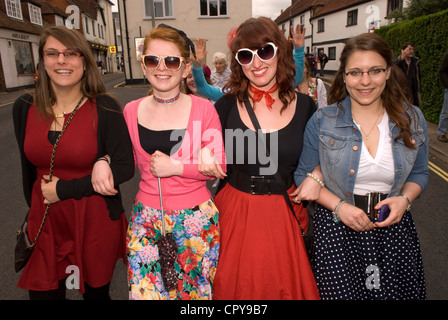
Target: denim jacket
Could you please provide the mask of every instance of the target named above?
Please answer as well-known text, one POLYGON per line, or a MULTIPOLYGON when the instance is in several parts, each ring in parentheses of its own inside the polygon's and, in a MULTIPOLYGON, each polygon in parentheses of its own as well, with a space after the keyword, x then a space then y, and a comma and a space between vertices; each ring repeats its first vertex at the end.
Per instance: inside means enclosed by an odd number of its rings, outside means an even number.
MULTIPOLYGON (((305 131, 303 148, 297 169, 293 175, 297 186, 301 184, 306 177, 307 173, 311 172, 317 165, 321 166, 325 185, 329 190, 342 199, 354 205, 354 197, 353 192, 361 155, 362 145, 362 135, 352 120, 351 105, 350 97, 348 96, 342 101, 343 111, 336 104, 317 110, 308 123, 305 131)), ((427 186, 429 174, 428 162, 429 158, 429 140, 425 118, 417 107, 413 107, 418 117, 418 126, 411 125, 412 140, 417 149, 407 148, 401 139, 395 142, 395 139, 399 133, 399 129, 393 121, 389 119, 389 128, 392 141, 392 149, 395 171, 394 183, 388 196, 398 196, 405 182, 414 182, 421 186, 422 192, 427 186)))

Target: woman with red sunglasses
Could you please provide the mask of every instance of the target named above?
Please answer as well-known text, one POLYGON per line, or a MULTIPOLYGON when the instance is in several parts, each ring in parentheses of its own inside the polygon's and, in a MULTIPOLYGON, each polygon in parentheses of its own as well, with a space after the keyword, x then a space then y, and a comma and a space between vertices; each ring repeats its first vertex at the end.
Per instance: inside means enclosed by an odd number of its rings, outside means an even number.
POLYGON ((315 105, 311 98, 294 90, 295 66, 290 44, 273 21, 266 17, 248 19, 238 28, 230 45, 232 75, 224 89, 225 95, 215 103, 221 120, 226 145, 227 177, 219 187, 215 202, 220 211, 221 244, 220 257, 214 284, 214 299, 240 299, 255 300, 278 299, 319 299, 315 281, 301 232, 307 230, 308 222, 307 210, 303 206, 291 202, 287 194, 294 190, 293 173, 300 156, 305 125, 315 110, 315 105), (257 134, 250 116, 252 109, 262 129, 257 134), (264 138, 266 143, 259 142, 256 136, 264 138), (270 153, 268 158, 265 147, 269 146, 270 153))
POLYGON ((189 75, 191 58, 186 42, 179 32, 170 28, 158 26, 146 36, 141 61, 142 70, 152 87, 152 94, 126 104, 124 113, 133 146, 136 164, 141 175, 141 179, 131 215, 127 235, 128 271, 129 299, 212 299, 212 285, 217 263, 220 238, 218 227, 218 211, 212 200, 206 183, 214 177, 201 174, 199 170, 206 172, 208 164, 201 161, 201 149, 207 147, 219 164, 216 170, 225 175, 225 158, 221 127, 216 110, 210 101, 191 95, 187 95, 181 92, 181 82, 189 75), (161 258, 163 254, 159 240, 164 238, 164 228, 167 236, 173 238, 176 243, 171 246, 178 249, 174 253, 175 259, 169 269, 161 258), (165 277, 165 270, 172 278, 165 277))

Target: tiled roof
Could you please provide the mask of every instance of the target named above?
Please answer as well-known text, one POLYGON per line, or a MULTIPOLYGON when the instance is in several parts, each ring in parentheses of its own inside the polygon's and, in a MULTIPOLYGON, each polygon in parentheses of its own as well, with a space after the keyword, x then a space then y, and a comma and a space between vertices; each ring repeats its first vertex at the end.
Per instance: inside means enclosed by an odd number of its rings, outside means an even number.
POLYGON ((8 17, 5 11, 1 10, 0 11, 0 28, 8 29, 13 30, 19 31, 25 33, 35 34, 39 35, 42 31, 42 27, 37 25, 32 24, 29 20, 25 19, 24 20, 20 20, 8 17))
POLYGON ((313 18, 334 12, 350 7, 364 3, 373 0, 307 0, 299 0, 295 1, 293 5, 284 10, 282 14, 274 20, 278 24, 287 21, 291 18, 310 10, 313 10, 313 18))

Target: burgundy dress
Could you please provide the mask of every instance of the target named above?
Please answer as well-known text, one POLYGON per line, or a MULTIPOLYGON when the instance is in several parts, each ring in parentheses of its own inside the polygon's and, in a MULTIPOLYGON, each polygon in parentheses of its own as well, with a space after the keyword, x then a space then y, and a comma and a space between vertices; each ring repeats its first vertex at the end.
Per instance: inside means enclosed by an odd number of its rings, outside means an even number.
MULTIPOLYGON (((80 292, 84 294, 84 281, 92 287, 104 286, 111 281, 117 259, 122 258, 126 264, 125 245, 125 232, 128 225, 124 214, 117 220, 110 219, 105 200, 99 194, 77 199, 62 200, 51 205, 47 220, 30 260, 24 268, 18 283, 21 288, 38 291, 58 289, 58 281, 75 274, 72 269, 67 270, 68 265, 79 269, 80 292)), ((60 140, 55 156, 53 176, 65 180, 77 179, 91 174, 97 151, 97 139, 98 117, 96 108, 92 108, 88 99, 77 111, 60 140)), ((40 226, 46 208, 41 190, 41 180, 43 175, 48 175, 53 146, 48 137, 50 127, 48 122, 36 117, 34 104, 28 112, 24 150, 29 161, 37 167, 37 179, 33 186, 31 206, 28 221, 30 241, 33 241, 40 226)), ((66 121, 69 115, 65 115, 66 121)))

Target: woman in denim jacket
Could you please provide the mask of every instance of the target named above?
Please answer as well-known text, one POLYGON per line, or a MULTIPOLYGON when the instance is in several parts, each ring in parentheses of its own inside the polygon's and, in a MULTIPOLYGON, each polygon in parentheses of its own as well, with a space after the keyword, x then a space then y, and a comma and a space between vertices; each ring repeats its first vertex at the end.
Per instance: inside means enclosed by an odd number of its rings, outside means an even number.
POLYGON ((309 121, 305 133, 303 150, 295 176, 295 182, 299 187, 293 194, 297 202, 301 200, 317 200, 318 205, 315 213, 315 255, 316 279, 321 299, 426 299, 426 293, 423 267, 418 237, 410 211, 411 202, 422 193, 428 183, 428 138, 426 122, 420 110, 409 103, 403 90, 406 86, 404 77, 392 64, 392 52, 383 39, 376 34, 362 34, 348 40, 341 55, 339 68, 329 94, 330 106, 318 110, 309 121), (300 185, 304 180, 320 182, 314 190, 300 185), (381 219, 379 213, 382 206, 388 206, 390 213, 387 218, 381 219), (319 164, 322 171, 322 176, 309 174, 319 164))

